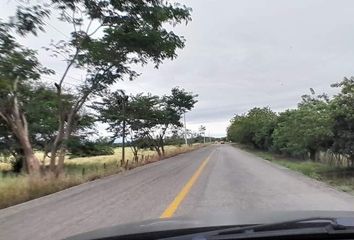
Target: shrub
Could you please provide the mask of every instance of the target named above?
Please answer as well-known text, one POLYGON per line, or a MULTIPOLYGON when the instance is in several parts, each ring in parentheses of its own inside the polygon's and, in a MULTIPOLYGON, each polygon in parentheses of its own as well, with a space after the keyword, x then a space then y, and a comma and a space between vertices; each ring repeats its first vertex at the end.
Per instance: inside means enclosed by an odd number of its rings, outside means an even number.
POLYGON ((114 150, 112 144, 106 139, 100 139, 96 141, 83 140, 76 137, 71 139, 68 143, 68 149, 72 158, 77 157, 97 156, 102 155, 112 155, 114 154, 114 150))

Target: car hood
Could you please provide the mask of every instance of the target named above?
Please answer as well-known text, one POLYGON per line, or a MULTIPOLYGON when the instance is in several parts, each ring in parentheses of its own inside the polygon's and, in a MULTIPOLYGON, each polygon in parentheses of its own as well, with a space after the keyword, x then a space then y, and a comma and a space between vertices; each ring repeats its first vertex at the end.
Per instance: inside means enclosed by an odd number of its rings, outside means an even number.
POLYGON ((340 219, 354 223, 354 211, 289 211, 267 212, 252 212, 246 211, 248 212, 233 212, 210 214, 198 214, 191 216, 183 216, 164 219, 154 219, 130 223, 108 227, 84 233, 67 238, 67 240, 81 240, 105 238, 113 236, 121 236, 141 233, 165 231, 171 230, 182 229, 199 228, 215 226, 245 225, 256 224, 267 224, 307 218, 333 218, 340 219))

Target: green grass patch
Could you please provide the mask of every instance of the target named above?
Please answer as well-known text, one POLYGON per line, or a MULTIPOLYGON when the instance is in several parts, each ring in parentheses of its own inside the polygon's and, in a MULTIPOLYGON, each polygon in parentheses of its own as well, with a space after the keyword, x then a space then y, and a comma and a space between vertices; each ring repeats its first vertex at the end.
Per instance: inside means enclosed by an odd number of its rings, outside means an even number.
POLYGON ((353 194, 354 194, 354 169, 344 167, 340 167, 332 166, 328 164, 324 163, 311 161, 307 160, 302 160, 294 158, 291 158, 276 154, 271 152, 263 151, 239 144, 232 144, 236 147, 244 150, 254 154, 257 156, 269 161, 285 167, 297 172, 299 172, 307 176, 326 183, 334 187, 339 190, 353 194))

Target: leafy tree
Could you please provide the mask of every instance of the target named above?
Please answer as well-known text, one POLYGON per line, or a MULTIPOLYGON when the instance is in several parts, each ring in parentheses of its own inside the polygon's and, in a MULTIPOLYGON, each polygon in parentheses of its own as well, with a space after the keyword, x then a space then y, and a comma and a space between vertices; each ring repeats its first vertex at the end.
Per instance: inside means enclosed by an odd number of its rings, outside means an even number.
MULTIPOLYGON (((123 101, 121 91, 105 94, 101 102, 97 102, 91 107, 97 111, 101 121, 109 124, 107 130, 113 133, 113 140, 121 136, 126 133, 130 140, 130 146, 133 151, 135 160, 137 160, 138 149, 147 144, 155 149, 159 156, 164 155, 164 139, 168 131, 172 133, 176 128, 181 126, 180 120, 183 113, 191 109, 196 102, 195 97, 197 96, 182 89, 174 88, 171 95, 160 97, 149 94, 139 94, 131 96, 123 101)), ((121 164, 124 164, 124 158, 121 164)))
POLYGON ((171 95, 167 95, 163 96, 160 102, 160 106, 154 113, 155 118, 149 120, 150 130, 151 131, 147 131, 149 139, 154 143, 155 149, 159 156, 165 155, 165 150, 164 148, 165 144, 164 139, 168 131, 173 131, 177 128, 182 126, 181 119, 183 114, 192 109, 197 102, 196 97, 199 96, 176 87, 171 90, 171 95))
POLYGON ((174 145, 181 146, 185 143, 184 136, 184 129, 177 129, 174 131, 172 131, 172 135, 165 138, 165 144, 168 145, 174 145))
POLYGON ((243 115, 236 115, 231 119, 230 124, 227 129, 227 138, 232 141, 241 143, 246 144, 250 144, 250 138, 246 136, 246 129, 242 126, 245 125, 245 121, 246 117, 243 115))
POLYGON ((0 157, 2 157, 6 162, 10 162, 12 165, 14 173, 15 172, 20 172, 22 169, 24 158, 23 153, 19 145, 8 126, 6 122, 2 119, 0 119, 0 157))
POLYGON ((42 67, 36 57, 36 52, 20 45, 14 36, 14 31, 23 36, 30 32, 36 34, 37 29, 41 29, 42 18, 48 15, 48 12, 41 9, 40 7, 34 6, 33 8, 19 9, 15 17, 13 17, 11 22, 6 23, 0 22, 0 117, 8 126, 13 136, 16 140, 21 148, 25 169, 29 173, 34 174, 39 171, 39 162, 37 158, 34 154, 29 135, 28 123, 23 105, 23 92, 33 84, 33 81, 38 80, 41 74, 52 73, 49 70, 42 67))
POLYGON ((333 143, 332 150, 337 153, 347 156, 350 166, 354 166, 354 77, 349 78, 344 78, 343 82, 331 85, 334 87, 341 87, 341 92, 335 96, 330 105, 331 109, 331 113, 334 120, 333 127, 333 143))
MULTIPOLYGON (((50 150, 52 144, 56 136, 58 125, 58 121, 56 115, 58 111, 58 104, 56 90, 52 87, 42 84, 36 85, 23 91, 24 99, 23 108, 26 109, 26 113, 28 121, 30 138, 34 148, 35 148, 44 152, 42 161, 44 162, 50 150)), ((80 139, 87 138, 87 134, 91 134, 90 130, 94 129, 95 120, 93 116, 85 112, 85 108, 80 111, 74 117, 76 123, 73 129, 72 133, 75 137, 80 139)), ((74 102, 75 96, 71 94, 65 94, 63 97, 63 103, 66 108, 72 105, 72 100, 74 102)))
POLYGON ((275 126, 277 118, 277 115, 268 108, 253 108, 245 115, 236 115, 231 122, 227 132, 228 134, 228 139, 245 144, 248 144, 261 149, 268 149, 272 146, 272 141, 271 136, 275 126))
POLYGON ((144 95, 142 94, 138 94, 131 97, 130 108, 131 113, 129 123, 129 135, 131 143, 130 146, 134 154, 134 158, 137 162, 138 158, 138 150, 146 145, 154 146, 147 142, 150 140, 146 137, 153 126, 153 122, 152 120, 156 117, 156 113, 158 105, 160 100, 158 96, 156 96, 149 94, 144 95))
POLYGON ((103 155, 112 155, 114 154, 114 150, 112 146, 112 142, 107 139, 103 138, 101 138, 95 141, 91 141, 83 138, 77 137, 73 137, 69 140, 68 145, 68 149, 71 158, 78 157, 98 156, 103 155))
POLYGON ((176 55, 176 49, 184 47, 184 39, 165 28, 169 23, 173 25, 190 21, 190 9, 181 5, 160 0, 153 1, 147 0, 125 0, 121 1, 95 0, 79 0, 75 1, 59 0, 53 0, 52 8, 58 10, 61 14, 60 20, 72 24, 74 30, 70 34, 70 39, 53 43, 51 47, 55 54, 66 55, 67 66, 61 78, 56 84, 59 107, 57 135, 51 149, 51 169, 58 174, 62 171, 67 147, 67 142, 76 123, 73 116, 81 109, 90 97, 100 93, 110 85, 125 78, 134 79, 138 74, 131 68, 132 64, 145 64, 151 60, 157 67, 165 59, 175 59, 176 55), (71 68, 83 69, 87 71, 85 82, 77 90, 76 98, 66 115, 66 110, 62 105, 63 85, 71 68))
POLYGON ((205 137, 206 127, 202 125, 201 125, 198 130, 199 130, 199 134, 202 138, 203 136, 203 143, 205 143, 205 137))
POLYGON ((329 107, 327 99, 323 99, 323 97, 317 98, 313 98, 307 95, 304 95, 302 103, 299 104, 298 109, 292 110, 288 110, 280 114, 276 128, 273 134, 274 143, 274 147, 282 152, 295 156, 305 156, 310 155, 310 159, 315 160, 316 152, 322 149, 327 149, 330 147, 333 135, 331 127, 332 125, 332 119, 330 115, 329 107))
MULTIPOLYGON (((103 122, 108 123, 109 127, 106 129, 113 133, 112 140, 114 141, 118 138, 123 137, 124 139, 127 134, 130 139, 130 145, 133 151, 135 160, 137 160, 139 147, 142 143, 139 139, 145 137, 145 131, 151 127, 151 121, 154 117, 155 109, 159 102, 159 98, 150 94, 145 95, 141 94, 129 97, 124 94, 123 95, 121 90, 106 94, 103 98, 101 102, 95 102, 92 108, 98 112, 98 119, 103 122)), ((125 164, 124 156, 122 156, 121 165, 125 164)))

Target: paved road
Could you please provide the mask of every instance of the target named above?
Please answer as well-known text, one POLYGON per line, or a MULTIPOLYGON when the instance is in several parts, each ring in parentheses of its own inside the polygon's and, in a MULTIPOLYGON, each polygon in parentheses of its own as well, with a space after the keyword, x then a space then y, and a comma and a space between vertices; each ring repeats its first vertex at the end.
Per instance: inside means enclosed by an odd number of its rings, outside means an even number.
POLYGON ((168 159, 131 170, 124 173, 78 186, 70 189, 0 211, 0 239, 60 239, 78 233, 118 224, 154 218, 158 218, 176 200, 176 196, 181 197, 179 205, 173 216, 192 215, 225 211, 245 210, 249 211, 272 210, 354 210, 354 197, 335 190, 323 184, 281 167, 276 166, 253 155, 228 145, 214 145, 168 159))

